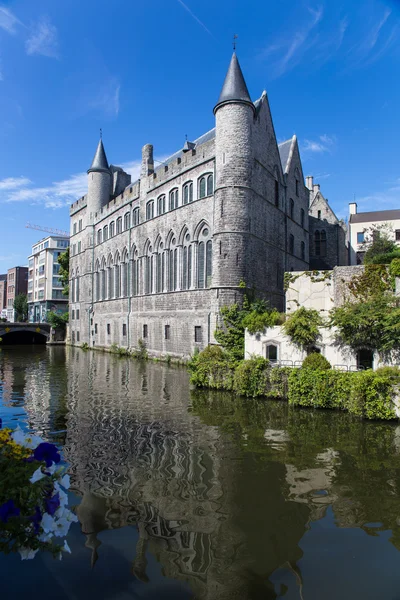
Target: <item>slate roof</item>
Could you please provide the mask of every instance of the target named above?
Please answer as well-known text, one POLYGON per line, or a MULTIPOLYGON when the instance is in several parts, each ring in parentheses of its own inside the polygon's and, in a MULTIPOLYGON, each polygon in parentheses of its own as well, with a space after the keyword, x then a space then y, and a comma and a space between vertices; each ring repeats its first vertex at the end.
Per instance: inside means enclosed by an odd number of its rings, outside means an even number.
POLYGON ((280 156, 282 168, 284 173, 286 173, 289 165, 288 164, 291 149, 293 140, 293 138, 290 139, 285 141, 279 144, 278 143, 278 148, 280 156))
POLYGON ((400 220, 400 209, 391 209, 393 210, 376 211, 364 212, 350 215, 349 220, 350 223, 359 223, 368 222, 383 221, 400 220))
POLYGON ((231 60, 225 79, 218 101, 214 109, 214 112, 219 105, 225 102, 238 101, 246 102, 252 104, 248 89, 235 51, 232 56, 231 60))
POLYGON ((102 141, 100 138, 91 166, 88 171, 88 173, 92 171, 99 171, 109 170, 109 166, 102 141))
MULTIPOLYGON (((212 129, 198 138, 193 142, 195 148, 215 138, 215 128, 212 129)), ((160 164, 155 167, 155 172, 167 165, 174 160, 175 160, 183 155, 183 148, 170 156, 164 161, 160 164)))

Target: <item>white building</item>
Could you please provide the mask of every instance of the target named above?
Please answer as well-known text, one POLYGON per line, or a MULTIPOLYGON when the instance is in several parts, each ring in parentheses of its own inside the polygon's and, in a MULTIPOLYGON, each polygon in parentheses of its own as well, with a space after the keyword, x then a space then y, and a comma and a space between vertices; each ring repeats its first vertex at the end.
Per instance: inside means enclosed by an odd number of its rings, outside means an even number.
POLYGON ((62 292, 63 288, 59 276, 59 270, 60 266, 57 261, 59 256, 69 247, 69 237, 50 236, 41 240, 32 247, 32 253, 28 260, 28 296, 29 322, 45 322, 48 310, 61 314, 68 310, 68 298, 62 292))
POLYGON ((349 221, 348 225, 349 231, 350 255, 350 264, 353 265, 361 264, 363 261, 363 256, 365 252, 365 246, 364 242, 368 241, 368 231, 372 227, 380 226, 387 223, 389 232, 390 232, 394 241, 400 243, 400 209, 364 212, 362 213, 357 212, 357 203, 349 203, 349 221))

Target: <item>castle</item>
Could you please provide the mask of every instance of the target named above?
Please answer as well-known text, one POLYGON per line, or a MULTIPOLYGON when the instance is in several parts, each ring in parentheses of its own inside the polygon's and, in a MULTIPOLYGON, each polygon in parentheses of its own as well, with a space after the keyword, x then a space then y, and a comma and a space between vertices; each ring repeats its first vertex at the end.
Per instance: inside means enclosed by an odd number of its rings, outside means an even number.
POLYGON ((153 356, 189 356, 196 348, 203 349, 213 338, 221 306, 240 301, 244 289, 239 284, 244 282, 280 310, 284 309, 284 271, 306 271, 309 267, 309 190, 305 184, 296 136, 278 145, 266 93, 252 103, 237 57, 234 53, 217 103, 214 108, 215 128, 193 142, 186 141, 184 147, 159 166, 154 167, 153 148, 150 144, 143 146, 140 179, 132 184, 130 176, 119 167, 109 165, 101 138, 88 174, 88 194, 71 205, 70 310, 69 343, 101 347, 119 346, 137 349, 140 338, 153 356))

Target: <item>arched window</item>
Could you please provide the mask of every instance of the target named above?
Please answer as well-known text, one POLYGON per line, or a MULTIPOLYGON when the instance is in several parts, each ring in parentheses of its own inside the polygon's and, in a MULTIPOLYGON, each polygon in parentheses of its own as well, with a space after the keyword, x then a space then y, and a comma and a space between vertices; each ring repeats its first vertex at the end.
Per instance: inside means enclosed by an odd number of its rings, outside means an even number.
POLYGON ((305 212, 303 208, 302 208, 300 212, 300 223, 302 228, 304 228, 304 222, 305 212))
POLYGON ((209 174, 207 178, 207 196, 210 195, 212 195, 214 191, 213 182, 214 182, 213 178, 213 174, 209 174))
POLYGON ((129 230, 130 228, 130 213, 126 213, 124 216, 124 230, 129 230))
POLYGON ((166 206, 165 195, 163 194, 164 195, 160 195, 157 199, 157 215, 161 215, 165 213, 166 206))
POLYGON ((289 248, 288 250, 290 254, 294 254, 294 238, 293 234, 290 234, 289 237, 289 248))
POLYGON ((103 240, 104 242, 108 240, 108 227, 107 225, 103 227, 103 240))
MULTIPOLYGON (((126 297, 128 294, 128 258, 126 249, 125 249, 122 255, 121 268, 121 293, 122 297, 126 297)), ((128 215, 129 217, 129 212, 128 215)))
POLYGON ((116 233, 119 234, 122 232, 122 217, 119 217, 116 222, 116 233))
POLYGON ((132 213, 132 224, 133 226, 137 226, 139 223, 139 209, 138 207, 134 209, 132 213))
POLYGON ((292 198, 290 198, 289 205, 289 215, 291 219, 294 219, 294 202, 292 198))
POLYGON ((178 207, 178 195, 179 193, 178 188, 174 188, 176 189, 171 190, 169 194, 169 210, 172 210, 178 207))
POLYGON ((154 200, 150 200, 146 205, 146 220, 152 219, 154 216, 154 200))
POLYGON ((327 244, 326 231, 322 229, 321 233, 320 252, 320 256, 325 257, 326 255, 326 248, 327 244))
POLYGON ((192 284, 192 264, 193 246, 191 242, 191 238, 189 232, 186 232, 183 240, 182 255, 182 289, 186 290, 191 288, 192 284))
POLYGON ((114 273, 114 297, 118 299, 121 295, 121 287, 120 266, 120 257, 118 252, 115 258, 114 273))
POLYGON ((105 301, 106 297, 106 267, 105 260, 103 259, 101 267, 100 276, 100 299, 105 301))
POLYGON ((188 182, 184 184, 183 189, 183 204, 187 204, 193 201, 193 182, 188 182))
POLYGON ((277 362, 278 358, 278 348, 276 344, 271 343, 266 345, 266 358, 271 362, 277 362))
POLYGON ((100 294, 100 266, 98 261, 96 262, 95 275, 95 301, 99 301, 101 299, 100 294))
POLYGON ((74 271, 72 271, 71 276, 70 291, 71 299, 71 303, 75 302, 75 275, 74 271))
POLYGON ((110 256, 108 261, 107 268, 107 299, 112 299, 114 295, 114 271, 113 260, 111 256, 110 256))
POLYGON ((161 293, 164 291, 165 281, 165 253, 163 249, 163 244, 160 240, 158 247, 157 252, 155 256, 156 280, 156 293, 161 293))
POLYGON ((138 257, 138 253, 136 247, 132 245, 130 262, 131 264, 131 296, 137 296, 138 294, 139 269, 138 264, 139 264, 138 257))
POLYGON ((97 244, 101 244, 102 242, 102 231, 100 228, 97 232, 97 244))
POLYGON ((145 287, 145 294, 153 294, 153 260, 152 247, 149 243, 145 256, 145 275, 144 279, 145 287))
POLYGON ((177 288, 177 266, 178 250, 176 246, 176 238, 173 236, 170 242, 170 247, 168 253, 168 291, 175 291, 177 288))
POLYGON ((316 256, 320 256, 321 252, 321 236, 319 231, 317 229, 314 234, 314 244, 315 254, 316 256))
POLYGON ((301 259, 304 260, 305 260, 305 244, 303 240, 301 243, 301 259))
POLYGON ((212 174, 208 174, 203 176, 199 179, 198 188, 198 196, 199 198, 203 198, 209 195, 213 195, 213 176, 212 174))
POLYGON ((75 278, 76 283, 75 288, 75 301, 78 302, 79 302, 80 298, 80 284, 79 269, 77 269, 76 276, 76 280, 75 278))
POLYGON ((115 224, 113 220, 109 225, 109 236, 110 238, 114 237, 115 233, 115 224))
POLYGON ((210 287, 212 280, 212 246, 211 235, 208 227, 204 226, 200 233, 197 251, 197 287, 200 288, 210 287))

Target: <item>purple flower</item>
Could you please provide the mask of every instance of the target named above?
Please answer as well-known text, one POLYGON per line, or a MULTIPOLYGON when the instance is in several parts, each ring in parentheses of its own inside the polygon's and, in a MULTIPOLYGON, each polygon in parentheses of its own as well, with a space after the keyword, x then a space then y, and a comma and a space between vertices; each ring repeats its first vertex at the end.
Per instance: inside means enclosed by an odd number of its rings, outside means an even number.
POLYGON ((61 458, 56 446, 54 444, 43 442, 38 445, 34 452, 33 456, 35 460, 41 461, 45 461, 47 468, 51 466, 53 462, 58 463, 60 462, 61 458))
POLYGON ((59 493, 57 493, 53 496, 45 499, 46 512, 51 516, 53 516, 60 505, 60 500, 59 493))
POLYGON ((9 518, 15 516, 19 516, 20 514, 20 510, 19 508, 15 506, 14 501, 11 499, 1 505, 0 508, 0 520, 4 522, 5 523, 7 523, 9 518))
POLYGON ((38 505, 35 508, 35 514, 30 517, 30 519, 33 523, 34 527, 34 534, 38 534, 40 530, 40 523, 42 519, 42 514, 38 505))

